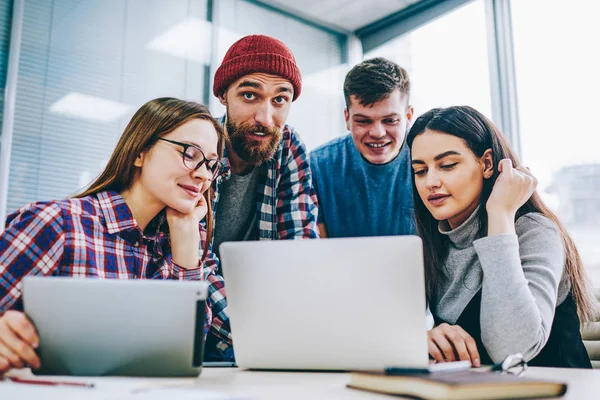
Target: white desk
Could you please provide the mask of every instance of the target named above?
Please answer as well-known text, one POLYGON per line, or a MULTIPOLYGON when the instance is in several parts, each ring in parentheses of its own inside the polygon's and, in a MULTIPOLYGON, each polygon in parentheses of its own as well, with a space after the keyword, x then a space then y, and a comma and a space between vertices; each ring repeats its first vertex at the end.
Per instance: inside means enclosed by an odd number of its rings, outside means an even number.
MULTIPOLYGON (((61 399, 91 399, 95 400, 122 399, 170 398, 175 399, 248 399, 263 400, 300 399, 304 400, 333 399, 390 399, 397 398, 349 389, 345 387, 349 380, 348 374, 339 373, 255 372, 229 368, 205 368, 199 378, 160 379, 140 378, 79 378, 67 377, 41 378, 46 379, 68 380, 94 382, 97 388, 92 389, 76 389, 61 387, 46 387, 5 382, 0 382, 0 399, 5 400, 36 398, 42 398, 46 400, 61 399), (169 393, 171 389, 163 391, 158 388, 163 385, 172 385, 185 390, 185 396, 180 392, 169 393), (128 397, 127 393, 133 388, 148 388, 148 386, 157 388, 128 397), (215 397, 215 392, 224 396, 215 397), (155 392, 156 397, 149 396, 155 392), (7 396, 8 390, 12 396, 7 396)), ((564 381, 570 385, 565 400, 600 399, 600 371, 545 368, 530 368, 526 375, 532 377, 564 381)), ((30 378, 34 376, 26 370, 12 372, 13 375, 30 378)))

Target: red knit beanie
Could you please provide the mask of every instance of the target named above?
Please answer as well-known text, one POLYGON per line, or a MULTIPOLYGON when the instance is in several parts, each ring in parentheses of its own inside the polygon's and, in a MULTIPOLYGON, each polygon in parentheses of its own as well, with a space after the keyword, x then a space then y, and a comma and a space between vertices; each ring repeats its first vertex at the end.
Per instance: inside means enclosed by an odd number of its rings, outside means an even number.
POLYGON ((213 89, 214 95, 218 97, 224 94, 231 83, 243 76, 254 73, 265 73, 280 76, 290 81, 294 89, 293 101, 299 96, 301 91, 301 75, 292 52, 284 43, 274 38, 263 35, 250 35, 242 38, 236 42, 230 47, 215 74, 213 89))

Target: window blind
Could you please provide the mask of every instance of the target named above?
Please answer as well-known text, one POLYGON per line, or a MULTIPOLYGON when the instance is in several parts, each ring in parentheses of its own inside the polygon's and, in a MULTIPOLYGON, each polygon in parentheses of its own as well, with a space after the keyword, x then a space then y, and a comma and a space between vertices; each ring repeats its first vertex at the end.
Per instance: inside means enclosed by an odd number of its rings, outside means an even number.
POLYGON ((25 4, 12 150, 11 154, 7 214, 32 201, 66 198, 79 192, 101 172, 130 117, 145 101, 162 96, 172 96, 201 102, 204 97, 204 81, 209 58, 196 56, 196 48, 211 49, 210 30, 206 29, 207 0, 85 0, 26 0, 25 4))

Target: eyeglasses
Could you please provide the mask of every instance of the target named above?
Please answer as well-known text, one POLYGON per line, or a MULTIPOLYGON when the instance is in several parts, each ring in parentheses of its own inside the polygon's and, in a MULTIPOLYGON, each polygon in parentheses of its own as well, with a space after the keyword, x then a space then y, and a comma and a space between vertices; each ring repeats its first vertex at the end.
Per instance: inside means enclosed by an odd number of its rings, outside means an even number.
POLYGON ((223 170, 223 164, 217 159, 207 159, 202 150, 198 147, 194 145, 162 138, 157 139, 160 140, 183 147, 183 151, 181 152, 184 165, 191 170, 196 170, 205 164, 207 169, 211 175, 211 180, 213 180, 221 174, 223 170))
POLYGON ((527 364, 521 353, 515 353, 507 356, 503 361, 492 366, 491 371, 498 372, 505 374, 514 374, 518 376, 522 376, 526 372, 527 368, 527 364))

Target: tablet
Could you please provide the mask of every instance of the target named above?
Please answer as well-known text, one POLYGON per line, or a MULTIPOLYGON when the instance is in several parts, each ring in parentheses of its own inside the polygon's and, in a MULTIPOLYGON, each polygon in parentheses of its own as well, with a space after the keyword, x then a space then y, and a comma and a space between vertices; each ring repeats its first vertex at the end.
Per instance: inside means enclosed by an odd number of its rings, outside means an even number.
POLYGON ((36 374, 93 376, 199 376, 202 363, 205 313, 208 285, 202 281, 92 279, 57 277, 24 277, 23 282, 23 297, 24 311, 33 322, 40 337, 39 353, 42 368, 32 371, 36 374))

